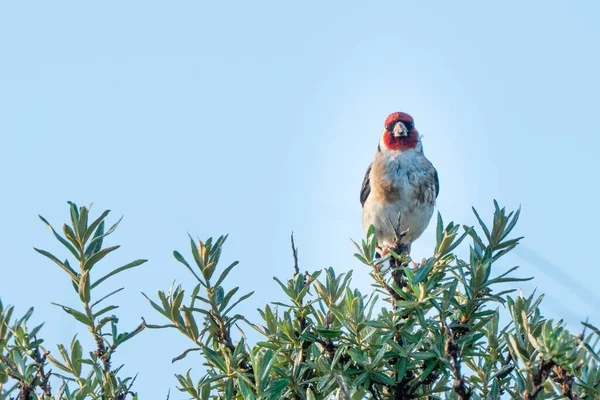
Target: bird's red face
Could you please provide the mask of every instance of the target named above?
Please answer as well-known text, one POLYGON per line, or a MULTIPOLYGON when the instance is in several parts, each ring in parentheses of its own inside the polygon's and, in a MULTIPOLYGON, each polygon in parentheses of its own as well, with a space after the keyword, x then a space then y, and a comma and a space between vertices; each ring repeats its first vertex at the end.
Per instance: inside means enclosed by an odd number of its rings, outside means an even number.
POLYGON ((404 151, 405 150, 414 149, 418 144, 420 140, 418 132, 415 128, 413 118, 408 114, 401 112, 396 112, 389 115, 386 119, 384 125, 383 141, 388 150, 404 151))

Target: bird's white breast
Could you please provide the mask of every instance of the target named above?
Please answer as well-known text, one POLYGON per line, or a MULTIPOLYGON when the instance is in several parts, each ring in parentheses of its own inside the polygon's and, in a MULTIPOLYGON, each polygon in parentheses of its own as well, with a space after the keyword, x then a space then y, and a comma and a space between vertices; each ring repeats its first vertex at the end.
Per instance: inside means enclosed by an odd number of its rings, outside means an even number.
POLYGON ((427 227, 434 211, 436 193, 435 182, 435 172, 432 165, 421 152, 414 150, 409 150, 383 156, 379 152, 372 167, 370 178, 371 192, 363 207, 363 226, 366 231, 372 223, 377 231, 379 245, 393 245, 395 235, 391 224, 396 224, 399 213, 401 220, 400 230, 409 230, 408 234, 404 237, 403 242, 409 244, 418 238, 427 227))

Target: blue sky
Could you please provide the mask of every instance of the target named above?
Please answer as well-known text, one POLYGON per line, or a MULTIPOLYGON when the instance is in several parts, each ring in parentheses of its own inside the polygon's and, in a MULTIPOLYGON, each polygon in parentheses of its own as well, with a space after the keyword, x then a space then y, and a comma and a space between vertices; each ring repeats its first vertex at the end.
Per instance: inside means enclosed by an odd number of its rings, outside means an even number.
MULTIPOLYGON (((288 277, 293 269, 288 235, 294 230, 302 269, 314 270, 332 266, 341 272, 354 268, 354 285, 369 291, 368 272, 354 258, 351 240, 363 237, 358 195, 364 172, 374 155, 384 119, 392 111, 410 112, 423 138, 425 152, 439 171, 441 189, 437 205, 445 220, 476 224, 469 207, 474 205, 489 222, 494 198, 511 209, 522 206, 522 217, 515 234, 525 236, 522 247, 497 265, 498 272, 520 264, 519 275, 537 278, 520 286, 528 294, 535 288, 547 294, 542 310, 548 317, 565 319, 574 330, 585 317, 600 325, 597 248, 598 95, 600 88, 598 45, 600 35, 598 2, 437 2, 319 3, 249 2, 245 3, 128 1, 99 3, 65 2, 4 2, 0 7, 0 176, 3 188, 0 205, 1 300, 24 312, 29 305, 36 306, 35 321, 47 320, 43 333, 49 343, 68 342, 79 327, 49 301, 75 306, 77 298, 64 274, 32 250, 33 245, 66 256, 36 216, 41 213, 58 228, 68 217, 66 202, 93 203, 97 213, 110 207, 113 220, 124 213, 122 225, 108 242, 124 246, 104 264, 119 265, 139 257, 151 260, 139 270, 126 273, 112 287, 126 286, 116 299, 123 328, 134 328, 142 316, 154 323, 163 322, 140 295, 167 288, 174 279, 190 289, 192 277, 171 257, 172 249, 188 252, 187 233, 204 238, 230 232, 223 260, 242 262, 228 283, 257 293, 239 309, 257 322, 256 309, 280 294, 272 276, 288 277)), ((136 387, 143 398, 164 398, 170 387, 174 398, 185 398, 175 390, 174 372, 201 373, 199 358, 169 364, 188 344, 173 331, 146 331, 116 354, 114 364, 125 362, 127 372, 140 372, 136 387)), ((435 238, 432 227, 412 247, 416 258, 430 256, 435 238)))

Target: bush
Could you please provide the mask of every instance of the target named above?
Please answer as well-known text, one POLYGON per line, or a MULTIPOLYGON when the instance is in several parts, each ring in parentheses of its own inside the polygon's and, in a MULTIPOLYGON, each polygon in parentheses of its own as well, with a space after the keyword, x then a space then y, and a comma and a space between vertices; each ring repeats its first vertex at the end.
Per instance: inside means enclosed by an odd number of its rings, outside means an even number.
POLYGON ((597 350, 600 331, 587 322, 581 334, 573 336, 562 323, 543 318, 538 307, 543 297, 513 295, 515 289, 497 290, 524 279, 513 276, 516 267, 501 275, 493 275, 493 264, 517 246, 521 238, 508 237, 518 221, 519 211, 508 213, 496 203, 491 229, 487 227, 474 209, 480 228, 444 223, 438 214, 434 256, 415 264, 408 255, 392 252, 382 259, 376 257, 376 236, 372 228, 354 256, 371 269, 374 291, 365 294, 351 288, 352 272, 337 274, 333 268, 301 273, 292 236, 294 275, 289 280, 275 278, 288 300, 271 304, 258 311, 263 322, 254 322, 235 312, 236 306, 253 294, 238 295, 239 287, 227 288, 227 278, 238 262, 223 268, 219 263, 226 237, 196 241, 190 238, 191 258, 174 251, 174 258, 190 271, 197 283, 191 289, 173 285, 155 297, 143 295, 167 323, 163 326, 143 323, 130 332, 120 332, 120 322, 110 312, 118 306, 104 304, 118 290, 91 301, 99 284, 123 271, 143 264, 146 260, 136 260, 93 280, 94 265, 119 246, 103 247, 103 238, 115 231, 120 220, 105 231, 106 211, 89 223, 89 208, 70 203, 71 225, 64 224, 62 237, 44 218, 40 217, 67 251, 77 268, 44 250, 35 249, 60 267, 69 277, 81 303, 79 307, 58 306, 88 328, 96 347, 85 351, 75 337, 68 346, 58 344, 58 356, 44 348, 38 336, 42 327, 27 328, 32 309, 20 318, 13 318, 13 308, 0 306, 0 398, 41 399, 135 399, 134 378, 122 376, 121 367, 114 368, 110 359, 115 350, 146 328, 165 328, 180 332, 191 340, 191 347, 173 360, 199 355, 208 372, 196 380, 189 372, 176 376, 179 390, 196 399, 489 399, 600 398, 600 371, 597 350), (248 343, 242 328, 256 330, 264 339, 254 344, 248 343), (466 261, 454 252, 467 237, 471 242, 466 261), (52 394, 50 382, 58 382, 59 390, 52 394), (60 374, 47 372, 50 367, 60 370, 60 374))

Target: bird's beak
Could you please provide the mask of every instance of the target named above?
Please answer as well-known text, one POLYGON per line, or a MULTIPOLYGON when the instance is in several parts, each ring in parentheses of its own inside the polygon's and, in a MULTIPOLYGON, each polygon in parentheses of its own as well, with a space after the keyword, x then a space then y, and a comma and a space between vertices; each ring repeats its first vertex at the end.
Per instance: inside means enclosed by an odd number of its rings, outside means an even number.
POLYGON ((397 122, 394 126, 393 128, 393 132, 392 132, 395 137, 404 137, 408 136, 408 130, 406 126, 401 122, 397 122))

